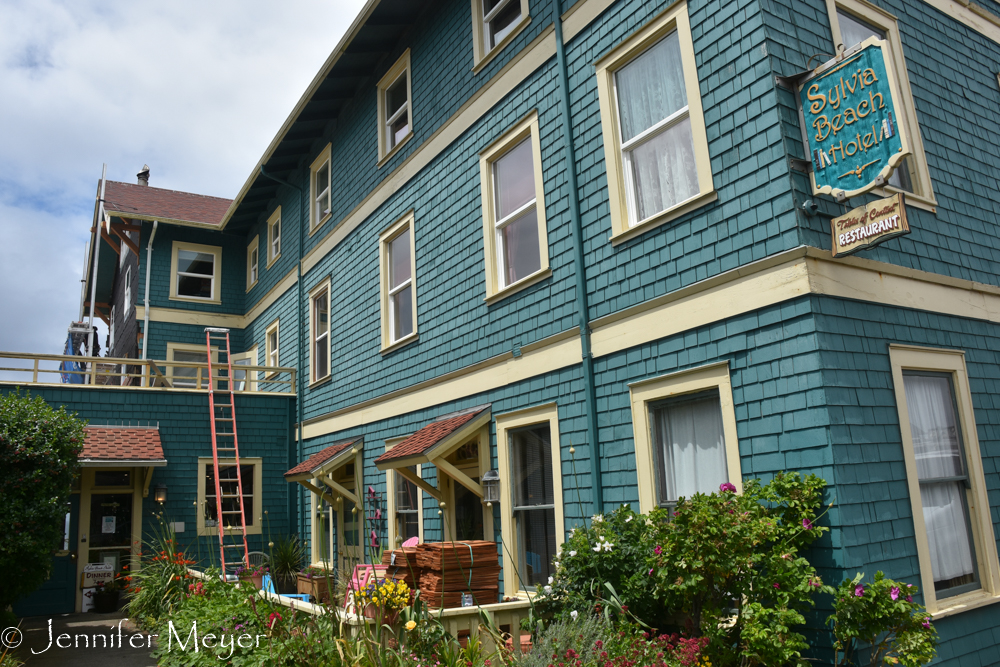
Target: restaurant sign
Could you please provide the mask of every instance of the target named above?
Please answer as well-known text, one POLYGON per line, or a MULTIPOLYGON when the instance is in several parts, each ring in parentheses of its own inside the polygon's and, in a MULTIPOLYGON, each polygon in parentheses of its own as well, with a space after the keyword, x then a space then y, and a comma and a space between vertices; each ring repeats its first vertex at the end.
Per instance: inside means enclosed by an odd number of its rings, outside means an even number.
POLYGON ((812 164, 811 175, 813 194, 831 194, 839 198, 856 196, 884 184, 909 152, 907 137, 899 122, 897 86, 886 41, 872 37, 850 50, 843 56, 818 67, 799 89, 807 146, 812 164))
POLYGON ((845 256, 861 250, 873 247, 889 239, 909 233, 909 226, 906 218, 903 193, 897 193, 891 197, 874 201, 865 206, 857 208, 842 216, 831 219, 833 257, 845 256))

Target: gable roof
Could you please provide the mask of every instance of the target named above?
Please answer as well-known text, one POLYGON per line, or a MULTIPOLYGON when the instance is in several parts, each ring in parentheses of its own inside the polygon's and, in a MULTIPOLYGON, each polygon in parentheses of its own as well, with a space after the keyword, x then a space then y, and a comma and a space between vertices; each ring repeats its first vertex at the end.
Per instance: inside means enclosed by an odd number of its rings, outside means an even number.
POLYGON ((109 215, 140 220, 157 220, 169 222, 173 221, 218 226, 233 201, 229 199, 108 180, 106 184, 104 199, 104 209, 109 215))
POLYGON ((490 405, 484 405, 459 412, 445 415, 423 427, 382 455, 375 460, 375 464, 383 464, 394 461, 424 454, 435 446, 490 409, 490 405))
POLYGON ((93 467, 115 465, 139 465, 152 467, 164 466, 167 462, 163 453, 158 427, 137 427, 89 426, 85 429, 85 439, 83 449, 78 458, 84 467, 93 467))
POLYGON ((306 474, 313 476, 326 464, 338 455, 345 451, 350 447, 362 441, 362 437, 357 437, 352 439, 331 445, 314 454, 285 473, 283 475, 287 478, 299 476, 306 474))

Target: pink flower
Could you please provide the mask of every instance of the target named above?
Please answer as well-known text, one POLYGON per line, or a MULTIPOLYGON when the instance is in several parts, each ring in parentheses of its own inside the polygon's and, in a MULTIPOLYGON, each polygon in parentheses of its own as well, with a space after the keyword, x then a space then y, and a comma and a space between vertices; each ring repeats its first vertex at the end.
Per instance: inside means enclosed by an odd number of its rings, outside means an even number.
POLYGON ((804 530, 810 530, 813 526, 812 522, 808 519, 803 518, 805 519, 802 520, 802 525, 804 530))
POLYGON ((653 574, 654 570, 653 568, 650 568, 647 574, 651 576, 653 574))
POLYGON ((899 598, 900 590, 898 587, 892 587, 891 589, 890 596, 893 601, 897 600, 899 598))
POLYGON ((912 603, 913 601, 912 595, 908 595, 907 597, 906 595, 906 601, 912 603))
POLYGON ((719 488, 721 492, 729 492, 736 493, 736 487, 732 483, 726 482, 721 484, 719 488))
POLYGON ((780 584, 776 582, 772 584, 774 589, 780 589, 780 584))
POLYGON ((922 624, 925 629, 930 629, 930 622, 928 618, 925 618, 922 624))
POLYGON ((863 585, 859 584, 855 587, 854 593, 855 597, 862 597, 864 594, 865 590, 863 585))
POLYGON ((654 553, 657 555, 661 555, 662 553, 662 547, 658 544, 654 549, 654 553))

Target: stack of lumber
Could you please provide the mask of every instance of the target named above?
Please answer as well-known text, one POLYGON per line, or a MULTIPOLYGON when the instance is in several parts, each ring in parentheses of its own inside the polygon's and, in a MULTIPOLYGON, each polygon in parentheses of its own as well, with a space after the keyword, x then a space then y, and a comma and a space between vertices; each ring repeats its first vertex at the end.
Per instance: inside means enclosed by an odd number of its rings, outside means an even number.
POLYGON ((474 604, 491 604, 496 602, 498 596, 500 567, 495 543, 486 541, 467 541, 422 544, 418 547, 417 562, 421 568, 420 587, 424 601, 432 608, 462 606, 462 593, 472 593, 474 604))
POLYGON ((381 563, 387 567, 386 577, 398 581, 404 581, 414 592, 419 586, 422 569, 418 562, 418 547, 409 547, 388 551, 384 551, 381 563))

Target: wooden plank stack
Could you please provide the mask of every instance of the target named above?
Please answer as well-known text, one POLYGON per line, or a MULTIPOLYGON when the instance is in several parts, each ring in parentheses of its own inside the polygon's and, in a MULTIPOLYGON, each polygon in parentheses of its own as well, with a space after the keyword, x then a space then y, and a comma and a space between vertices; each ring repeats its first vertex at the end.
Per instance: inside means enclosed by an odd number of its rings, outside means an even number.
POLYGON ((462 593, 471 593, 474 604, 493 604, 498 598, 500 569, 496 543, 485 541, 465 541, 422 544, 417 548, 417 562, 421 569, 420 582, 421 598, 432 608, 462 606, 462 593))
POLYGON ((414 592, 419 586, 422 568, 418 563, 418 547, 408 547, 383 552, 382 562, 387 568, 386 576, 397 581, 404 581, 414 592), (393 565, 393 556, 396 557, 393 565))

